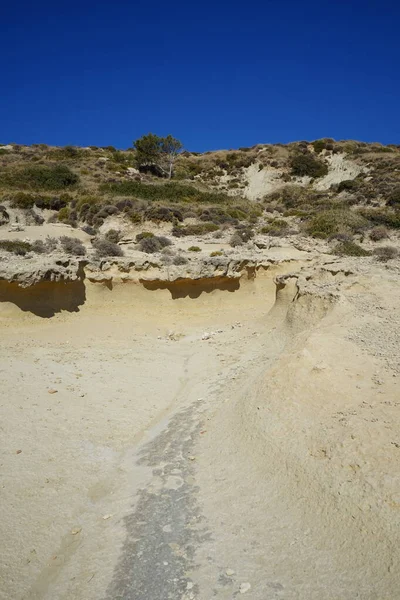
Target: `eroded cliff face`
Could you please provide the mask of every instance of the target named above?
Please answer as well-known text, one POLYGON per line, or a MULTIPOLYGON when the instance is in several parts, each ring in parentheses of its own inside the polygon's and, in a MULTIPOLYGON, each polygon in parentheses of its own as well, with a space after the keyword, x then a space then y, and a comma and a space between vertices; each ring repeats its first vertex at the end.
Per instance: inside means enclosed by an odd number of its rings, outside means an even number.
POLYGON ((111 259, 94 263, 74 258, 56 257, 37 260, 16 260, 3 264, 0 273, 0 302, 13 304, 22 310, 41 317, 50 317, 62 311, 77 312, 87 301, 86 286, 103 286, 111 290, 116 286, 132 284, 139 285, 149 291, 168 290, 172 299, 185 298, 195 299, 204 293, 210 293, 214 291, 236 292, 244 282, 250 282, 268 271, 271 279, 275 275, 305 264, 305 260, 267 258, 257 259, 242 254, 236 258, 216 257, 193 261, 183 266, 165 266, 161 260, 144 258, 138 260, 120 259, 111 259))

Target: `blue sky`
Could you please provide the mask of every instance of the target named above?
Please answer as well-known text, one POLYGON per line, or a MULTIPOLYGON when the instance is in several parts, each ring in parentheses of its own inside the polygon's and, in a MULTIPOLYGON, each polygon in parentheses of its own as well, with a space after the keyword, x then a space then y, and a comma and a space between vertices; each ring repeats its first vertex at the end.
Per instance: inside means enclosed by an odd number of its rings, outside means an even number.
POLYGON ((181 139, 187 149, 198 151, 327 137, 400 144, 400 119, 399 42, 400 2, 349 0, 285 0, 244 2, 207 0, 197 3, 179 0, 165 2, 82 0, 36 3, 21 1, 1 9, 0 40, 2 55, 0 102, 0 142, 66 144, 129 147, 133 140, 150 131, 162 135, 171 134, 181 139))

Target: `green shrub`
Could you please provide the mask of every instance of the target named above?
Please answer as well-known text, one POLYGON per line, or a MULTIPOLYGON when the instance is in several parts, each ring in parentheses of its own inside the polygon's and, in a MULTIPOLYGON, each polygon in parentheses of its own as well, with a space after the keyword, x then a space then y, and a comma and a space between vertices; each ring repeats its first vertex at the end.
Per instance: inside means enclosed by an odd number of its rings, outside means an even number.
POLYGON ((64 222, 69 221, 71 212, 69 208, 68 207, 64 207, 59 210, 57 217, 60 222, 64 222))
POLYGON ((338 255, 345 256, 354 256, 361 257, 370 255, 370 253, 357 244, 348 240, 347 242, 341 242, 334 248, 333 253, 338 255))
POLYGON ((101 190, 119 195, 126 195, 152 201, 157 200, 161 201, 166 200, 173 202, 185 202, 214 203, 216 204, 228 202, 230 198, 224 194, 210 191, 201 191, 192 186, 174 182, 170 182, 163 184, 147 184, 136 181, 123 181, 125 182, 102 184, 100 187, 101 190))
POLYGON ((146 231, 144 231, 136 235, 136 242, 140 242, 142 239, 154 237, 154 233, 146 231))
POLYGON ((214 257, 223 256, 223 252, 219 251, 214 251, 210 253, 210 257, 214 257))
POLYGON ((328 173, 328 166, 322 161, 317 159, 309 153, 298 153, 291 157, 290 162, 291 170, 291 174, 295 176, 308 176, 314 178, 322 177, 328 173))
POLYGON ((33 166, 28 166, 14 171, 2 173, 0 177, 0 185, 25 189, 42 190, 40 189, 51 190, 58 190, 73 186, 78 183, 79 177, 64 165, 48 166, 37 165, 33 166))
POLYGON ((389 206, 396 207, 394 208, 400 207, 400 186, 399 186, 395 188, 394 188, 390 194, 386 203, 389 206))
POLYGON ((111 229, 110 230, 109 229, 105 235, 105 238, 106 240, 114 243, 118 243, 120 241, 121 237, 121 233, 119 230, 111 229))
POLYGON ((326 143, 324 140, 320 139, 321 140, 316 140, 312 142, 312 147, 313 145, 314 150, 317 154, 321 153, 326 147, 326 143))
POLYGON ((188 251, 193 252, 201 252, 201 248, 197 246, 190 246, 188 249, 188 251))
POLYGON ((201 236, 218 230, 219 228, 217 224, 211 223, 205 222, 205 223, 182 226, 177 226, 173 227, 172 231, 172 235, 176 237, 195 236, 201 236))
POLYGON ((145 211, 144 216, 147 219, 156 222, 173 222, 177 221, 182 222, 183 220, 183 216, 180 210, 172 208, 166 207, 160 206, 162 207, 151 207, 145 211))
POLYGON ((340 194, 340 192, 345 191, 353 192, 358 189, 359 185, 359 182, 353 179, 354 180, 347 180, 341 181, 338 185, 337 190, 340 194))
POLYGON ((0 249, 14 254, 24 256, 33 249, 30 243, 18 240, 0 240, 0 249))
POLYGON ((377 225, 385 225, 390 228, 400 229, 400 211, 394 211, 387 209, 383 208, 381 209, 362 209, 357 212, 371 222, 377 225))
POLYGON ((368 221, 360 215, 349 210, 329 210, 327 211, 322 211, 311 218, 306 225, 306 232, 314 237, 321 237, 320 234, 324 234, 324 236, 329 236, 338 233, 353 232, 353 233, 361 231, 368 225, 368 221))

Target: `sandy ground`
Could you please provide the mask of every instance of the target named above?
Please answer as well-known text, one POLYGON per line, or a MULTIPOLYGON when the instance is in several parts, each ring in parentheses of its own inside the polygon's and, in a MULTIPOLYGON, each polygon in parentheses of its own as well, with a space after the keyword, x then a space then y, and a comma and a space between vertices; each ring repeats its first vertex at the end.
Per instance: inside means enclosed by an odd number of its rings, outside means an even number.
POLYGON ((353 277, 326 275, 320 286, 342 292, 335 303, 313 294, 296 297, 291 283, 277 294, 270 270, 232 292, 215 290, 196 299, 182 298, 173 301, 168 290, 149 291, 137 285, 120 286, 111 291, 97 284, 88 287, 86 303, 77 314, 63 313, 47 320, 35 317, 10 304, 1 306, 1 504, 0 597, 9 600, 98 600, 231 599, 243 593, 250 599, 336 600, 340 599, 393 600, 399 596, 400 419, 399 360, 399 273, 381 267, 353 277))

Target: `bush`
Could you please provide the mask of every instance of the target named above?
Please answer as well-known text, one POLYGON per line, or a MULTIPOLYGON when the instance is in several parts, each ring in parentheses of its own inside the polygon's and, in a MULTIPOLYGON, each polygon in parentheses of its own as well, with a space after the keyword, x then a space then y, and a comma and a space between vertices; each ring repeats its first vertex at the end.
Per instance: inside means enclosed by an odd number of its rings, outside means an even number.
POLYGON ((223 256, 223 252, 219 251, 214 251, 210 253, 210 257, 214 257, 223 256))
POLYGON ((190 246, 188 249, 188 251, 193 252, 201 252, 201 248, 197 246, 190 246))
POLYGON ((173 243, 169 239, 163 236, 153 236, 155 235, 149 237, 145 237, 140 240, 139 246, 141 251, 147 253, 155 253, 160 251, 164 248, 171 245, 173 243))
POLYGON ((63 249, 66 253, 75 256, 84 256, 86 253, 86 249, 81 240, 73 237, 65 236, 60 237, 60 242, 63 249))
POLYGON ((144 231, 136 235, 136 242, 140 242, 142 239, 154 237, 154 233, 146 231, 144 231))
POLYGON ((361 257, 370 255, 370 253, 354 242, 349 241, 347 242, 343 242, 339 244, 334 248, 333 253, 338 255, 347 256, 354 256, 361 257))
POLYGON ((187 258, 181 255, 178 255, 173 258, 173 261, 172 261, 175 266, 180 266, 188 263, 188 262, 187 258))
POLYGON ((111 192, 118 195, 126 195, 152 201, 156 200, 163 201, 168 200, 172 202, 194 202, 216 204, 225 203, 229 201, 230 197, 222 193, 210 191, 201 191, 193 186, 173 182, 169 182, 164 184, 147 184, 135 181, 123 181, 125 182, 101 184, 100 189, 107 192, 111 192))
POLYGON ((400 211, 393 211, 388 209, 382 208, 384 209, 363 209, 359 210, 359 214, 373 223, 385 225, 390 228, 400 228, 400 211))
POLYGON ((196 236, 201 236, 218 230, 219 228, 217 224, 211 223, 206 222, 206 223, 187 225, 184 227, 180 226, 176 226, 172 228, 172 233, 175 237, 196 236))
POLYGON ((146 219, 157 222, 168 222, 183 221, 183 216, 180 210, 166 207, 151 207, 146 211, 144 215, 146 219))
POLYGON ((386 203, 389 206, 396 207, 394 208, 400 207, 400 186, 399 186, 395 188, 394 188, 390 194, 386 203))
POLYGON ((85 233, 86 233, 91 236, 95 236, 97 234, 97 230, 94 228, 88 225, 86 225, 81 228, 85 233))
POLYGON ((65 222, 69 221, 70 217, 70 209, 67 207, 65 207, 60 209, 57 216, 59 221, 61 222, 65 222))
POLYGON ((121 237, 121 233, 119 230, 111 229, 105 234, 105 239, 109 241, 114 243, 118 243, 120 241, 121 237))
POLYGON ((328 166, 308 153, 300 153, 293 156, 290 160, 291 174, 295 176, 308 176, 314 178, 322 177, 328 173, 328 166))
POLYGON ((392 246, 385 246, 377 248, 374 251, 374 255, 376 255, 378 260, 382 262, 386 262, 399 256, 399 253, 398 249, 392 246))
POLYGON ((329 210, 327 211, 322 211, 311 218, 306 224, 305 231, 314 237, 321 237, 320 233, 327 237, 339 233, 346 233, 350 232, 354 233, 362 231, 369 223, 360 215, 349 210, 329 210))
POLYGON ((347 191, 352 192, 356 191, 359 186, 357 181, 355 180, 344 180, 339 183, 337 189, 338 192, 347 191))
POLYGON ((379 241, 381 240, 389 237, 387 228, 385 226, 381 225, 375 227, 370 230, 369 235, 370 239, 373 241, 379 241))
POLYGON ((91 242, 96 250, 99 257, 119 257, 124 255, 122 248, 117 244, 112 242, 105 239, 98 239, 91 242))
POLYGON ((0 177, 0 185, 28 189, 41 190, 39 189, 54 190, 58 190, 73 186, 79 181, 79 177, 67 167, 63 165, 49 166, 35 165, 22 168, 18 170, 10 172, 4 172, 0 177))
POLYGON ((4 250, 11 253, 18 255, 24 256, 33 249, 30 243, 18 240, 0 240, 0 250, 4 250))
POLYGON ((0 205, 0 225, 3 225, 9 223, 9 214, 4 206, 0 205))

